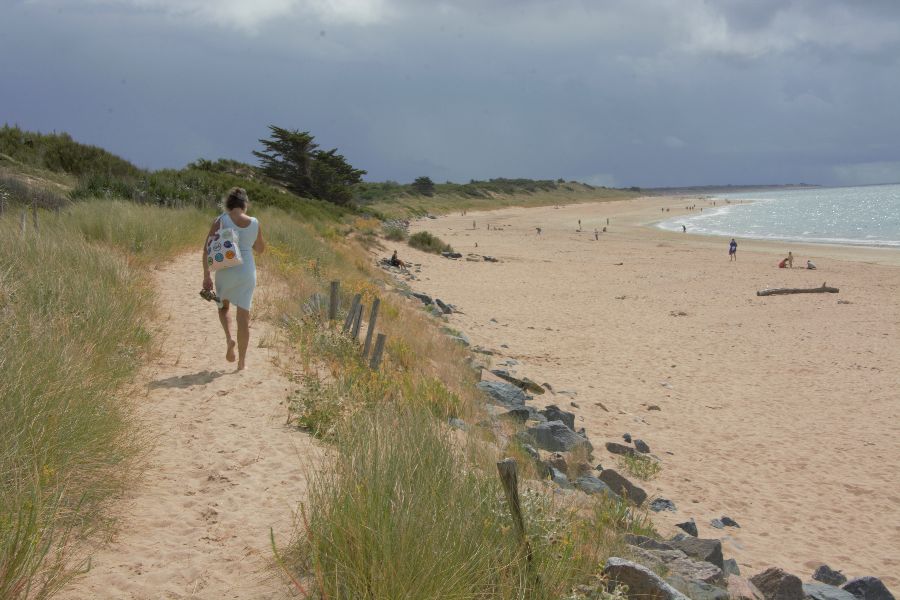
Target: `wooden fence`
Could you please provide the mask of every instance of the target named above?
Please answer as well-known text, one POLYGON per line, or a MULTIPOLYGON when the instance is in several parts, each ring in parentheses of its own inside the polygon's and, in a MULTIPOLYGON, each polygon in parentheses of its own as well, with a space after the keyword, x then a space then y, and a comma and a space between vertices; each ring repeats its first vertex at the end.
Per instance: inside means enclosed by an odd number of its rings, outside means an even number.
MULTIPOLYGON (((373 302, 369 315, 365 340, 362 349, 362 357, 364 361, 368 360, 369 367, 373 370, 377 370, 380 366, 383 356, 386 339, 386 333, 376 333, 377 319, 381 300, 376 298, 373 302)), ((358 341, 362 324, 362 318, 365 308, 362 302, 362 294, 356 294, 353 298, 341 330, 344 335, 349 335, 354 341, 358 341)), ((332 281, 330 285, 328 309, 328 321, 337 321, 340 304, 340 281, 332 281)))

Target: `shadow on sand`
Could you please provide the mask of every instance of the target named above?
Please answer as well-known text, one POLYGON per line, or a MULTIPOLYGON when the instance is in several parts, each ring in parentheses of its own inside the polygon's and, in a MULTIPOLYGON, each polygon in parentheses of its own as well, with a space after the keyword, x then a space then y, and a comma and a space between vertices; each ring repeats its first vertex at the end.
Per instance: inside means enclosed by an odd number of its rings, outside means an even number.
POLYGON ((148 384, 149 389, 166 388, 180 388, 182 389, 197 385, 205 385, 226 374, 224 371, 213 371, 205 370, 197 373, 171 377, 154 381, 148 384))

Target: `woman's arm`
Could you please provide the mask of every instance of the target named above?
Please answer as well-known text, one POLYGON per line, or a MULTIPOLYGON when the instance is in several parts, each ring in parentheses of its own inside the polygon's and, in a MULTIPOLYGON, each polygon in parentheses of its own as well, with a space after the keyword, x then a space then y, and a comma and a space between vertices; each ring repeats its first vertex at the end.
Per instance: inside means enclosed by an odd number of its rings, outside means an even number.
POLYGON ((203 280, 203 289, 209 290, 213 290, 213 284, 207 260, 208 254, 207 250, 211 239, 220 228, 220 223, 218 217, 212 225, 203 246, 202 255, 202 261, 204 277, 203 280))
POLYGON ((260 254, 264 253, 267 245, 262 235, 261 226, 259 226, 257 237, 252 247, 255 253, 260 254))

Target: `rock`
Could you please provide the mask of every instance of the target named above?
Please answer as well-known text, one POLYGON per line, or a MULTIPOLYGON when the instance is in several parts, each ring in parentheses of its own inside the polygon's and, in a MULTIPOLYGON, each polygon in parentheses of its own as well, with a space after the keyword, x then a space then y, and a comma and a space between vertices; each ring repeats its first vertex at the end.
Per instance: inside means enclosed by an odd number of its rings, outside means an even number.
POLYGON ((450 339, 459 343, 466 347, 470 347, 471 343, 468 337, 464 333, 460 332, 459 334, 450 336, 450 339))
POLYGON ((688 579, 675 575, 666 578, 667 582, 693 600, 728 600, 729 596, 726 590, 706 582, 688 579))
POLYGON ((740 575, 740 569, 735 559, 725 559, 723 562, 723 570, 725 574, 740 575))
POLYGON ((721 516, 720 520, 724 526, 740 528, 739 524, 728 516, 721 516))
POLYGON ((614 442, 608 442, 604 445, 608 451, 614 454, 628 456, 636 456, 636 450, 628 446, 614 442))
POLYGON ((483 260, 487 262, 492 262, 494 263, 499 262, 498 259, 492 256, 484 255, 483 260))
POLYGON ((450 314, 454 311, 440 299, 435 299, 434 302, 443 313, 444 314, 450 314))
POLYGON ((803 583, 802 589, 807 598, 814 600, 859 600, 853 594, 838 587, 822 583, 803 583))
POLYGON ((895 600, 894 596, 889 592, 884 584, 877 577, 867 576, 853 579, 843 586, 843 590, 848 591, 861 600, 895 600))
POLYGON ((433 301, 431 297, 425 294, 421 293, 414 292, 410 295, 420 300, 423 304, 428 305, 432 305, 433 301))
POLYGON ((558 452, 554 452, 546 459, 545 463, 563 472, 568 472, 568 465, 566 459, 564 455, 558 452))
POLYGON ((585 449, 590 453, 592 446, 588 440, 572 431, 562 422, 557 420, 539 424, 527 429, 528 435, 534 440, 536 447, 550 451, 569 451, 579 448, 585 449))
POLYGON ((617 583, 628 587, 628 598, 639 598, 643 600, 688 600, 686 597, 646 567, 618 557, 609 557, 603 572, 608 581, 608 592, 614 592, 617 583))
POLYGON ((668 511, 676 512, 676 508, 675 504, 671 500, 664 498, 655 498, 650 504, 650 509, 655 512, 668 511))
POLYGON ((681 550, 689 556, 699 560, 709 562, 721 569, 724 567, 721 542, 716 539, 702 539, 694 537, 686 537, 682 539, 672 539, 668 543, 676 549, 681 550))
POLYGON ((649 550, 674 550, 674 548, 666 542, 645 536, 633 534, 625 534, 624 539, 626 544, 649 550))
POLYGON ((793 575, 786 573, 783 569, 776 567, 772 567, 750 578, 750 582, 756 586, 763 595, 766 600, 803 600, 805 596, 803 591, 801 582, 799 578, 793 575))
POLYGON ((548 471, 549 476, 552 481, 564 489, 568 489, 573 488, 567 477, 564 473, 555 467, 549 466, 548 471))
POLYGON ((614 470, 610 469, 605 469, 599 474, 599 479, 608 485, 616 495, 625 497, 630 501, 639 506, 646 500, 647 496, 646 492, 633 484, 614 470))
POLYGON ((462 254, 458 252, 443 251, 441 254, 443 257, 451 259, 457 259, 462 258, 462 254))
POLYGON ((833 570, 827 565, 824 564, 818 567, 812 576, 813 579, 826 584, 834 586, 841 586, 847 582, 847 579, 845 575, 839 571, 833 570))
POLYGON ((506 412, 499 415, 502 418, 521 423, 525 423, 530 417, 531 413, 529 410, 530 407, 522 407, 520 408, 513 408, 506 412))
POLYGON ((548 421, 559 420, 566 424, 570 429, 575 430, 575 416, 573 413, 562 410, 557 405, 550 405, 538 412, 546 417, 548 421))
MULTIPOLYGON (((491 373, 504 380, 515 385, 521 389, 532 392, 539 395, 544 394, 545 390, 538 384, 527 378, 520 379, 513 376, 506 370, 498 369, 493 369, 491 373)), ((514 362, 513 364, 518 364, 514 362)))
POLYGON ((762 593, 748 580, 730 573, 726 578, 727 588, 730 600, 764 600, 762 593))
POLYGON ((648 411, 661 411, 661 409, 659 405, 649 405, 647 408, 648 411))
POLYGON ((468 425, 461 419, 455 417, 449 419, 449 424, 452 428, 457 429, 464 431, 468 431, 468 425))
POLYGON ((713 519, 710 521, 710 525, 715 528, 719 529, 723 529, 725 525, 724 524, 720 519, 713 519))
POLYGON ((482 381, 477 384, 478 388, 485 392, 495 401, 507 407, 523 407, 528 397, 521 389, 511 384, 505 382, 487 381, 482 381))
POLYGON ((690 535, 694 537, 698 537, 698 532, 695 521, 692 517, 689 521, 683 522, 675 525, 690 535))
POLYGON ((589 495, 600 494, 605 494, 612 497, 617 497, 607 484, 595 477, 589 476, 582 476, 577 479, 574 484, 576 488, 584 492, 589 495))
POLYGON ((635 439, 634 442, 635 449, 639 452, 645 454, 650 454, 650 448, 647 443, 640 439, 635 439))
POLYGON ((632 438, 630 434, 626 432, 626 433, 623 434, 623 439, 626 443, 630 443, 632 442, 632 438))

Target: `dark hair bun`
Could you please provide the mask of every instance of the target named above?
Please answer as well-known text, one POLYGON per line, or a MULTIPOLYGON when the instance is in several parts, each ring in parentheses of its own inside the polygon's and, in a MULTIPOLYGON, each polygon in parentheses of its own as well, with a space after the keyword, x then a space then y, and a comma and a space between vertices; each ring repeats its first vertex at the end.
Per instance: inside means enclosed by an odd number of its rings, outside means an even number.
POLYGON ((227 211, 236 208, 246 209, 249 199, 246 190, 240 187, 233 187, 227 194, 225 202, 225 207, 227 211))

